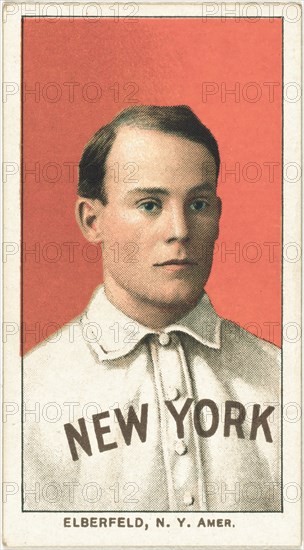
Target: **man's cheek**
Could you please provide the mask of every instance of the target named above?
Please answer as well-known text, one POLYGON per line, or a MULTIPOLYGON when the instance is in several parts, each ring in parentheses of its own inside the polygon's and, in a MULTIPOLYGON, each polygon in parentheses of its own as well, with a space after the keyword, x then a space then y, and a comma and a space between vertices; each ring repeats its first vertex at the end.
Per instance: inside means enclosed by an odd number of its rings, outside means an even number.
POLYGON ((208 247, 212 252, 212 247, 214 246, 214 242, 217 240, 218 236, 218 223, 214 222, 207 226, 209 227, 203 229, 202 228, 200 232, 197 232, 195 241, 197 247, 208 247))
POLYGON ((211 241, 215 241, 218 237, 219 231, 219 220, 217 217, 215 220, 214 218, 210 226, 210 239, 211 241))

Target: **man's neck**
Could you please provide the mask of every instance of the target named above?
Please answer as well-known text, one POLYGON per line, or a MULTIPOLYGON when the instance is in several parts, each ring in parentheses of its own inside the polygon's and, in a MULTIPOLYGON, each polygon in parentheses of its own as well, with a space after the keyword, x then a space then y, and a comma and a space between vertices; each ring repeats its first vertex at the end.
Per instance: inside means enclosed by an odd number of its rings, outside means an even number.
POLYGON ((104 282, 105 293, 108 300, 118 309, 131 319, 143 325, 155 330, 160 330, 178 321, 193 309, 197 304, 198 300, 194 303, 184 303, 179 306, 170 307, 170 304, 159 305, 143 299, 129 292, 115 283, 113 279, 107 278, 104 282))

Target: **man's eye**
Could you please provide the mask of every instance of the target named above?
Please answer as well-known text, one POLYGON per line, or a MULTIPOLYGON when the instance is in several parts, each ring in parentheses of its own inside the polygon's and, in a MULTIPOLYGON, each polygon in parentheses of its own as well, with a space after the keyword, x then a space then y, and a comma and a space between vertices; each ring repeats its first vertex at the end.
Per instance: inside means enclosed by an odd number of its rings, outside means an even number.
POLYGON ((151 201, 147 201, 143 203, 142 202, 139 206, 139 209, 143 210, 146 212, 151 213, 156 211, 159 206, 156 202, 151 201))
POLYGON ((190 208, 195 211, 197 211, 199 212, 204 210, 208 205, 208 204, 205 200, 201 199, 197 199, 190 204, 190 208))

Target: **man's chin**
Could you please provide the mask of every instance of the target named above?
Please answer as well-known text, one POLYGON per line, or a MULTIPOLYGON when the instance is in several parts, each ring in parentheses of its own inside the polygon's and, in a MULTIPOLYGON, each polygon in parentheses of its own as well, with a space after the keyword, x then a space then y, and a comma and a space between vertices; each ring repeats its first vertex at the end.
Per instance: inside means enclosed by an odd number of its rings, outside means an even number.
POLYGON ((172 288, 161 289, 161 292, 155 292, 151 293, 149 297, 152 304, 165 309, 175 309, 186 310, 190 309, 195 306, 204 292, 202 282, 202 285, 198 287, 181 286, 176 286, 172 288))

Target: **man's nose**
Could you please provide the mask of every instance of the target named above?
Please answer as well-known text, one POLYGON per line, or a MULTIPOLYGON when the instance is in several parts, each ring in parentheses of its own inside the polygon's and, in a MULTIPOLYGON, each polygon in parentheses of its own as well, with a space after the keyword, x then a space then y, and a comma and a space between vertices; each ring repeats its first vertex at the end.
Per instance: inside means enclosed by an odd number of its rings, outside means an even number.
POLYGON ((166 242, 170 243, 176 241, 181 242, 185 242, 189 240, 189 226, 186 214, 183 208, 172 207, 168 213, 168 218, 166 221, 166 242))

